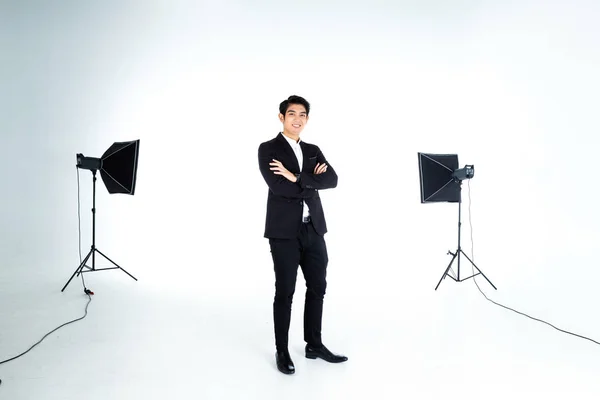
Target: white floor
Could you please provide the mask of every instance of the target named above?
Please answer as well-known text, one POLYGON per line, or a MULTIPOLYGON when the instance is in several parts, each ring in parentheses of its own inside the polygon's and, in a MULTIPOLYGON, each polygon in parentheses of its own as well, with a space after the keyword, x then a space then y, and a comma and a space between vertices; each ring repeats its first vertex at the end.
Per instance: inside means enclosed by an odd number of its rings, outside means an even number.
MULTIPOLYGON (((414 270, 409 268, 387 280, 375 274, 364 274, 364 280, 353 279, 368 267, 339 253, 331 258, 324 322, 324 340, 331 350, 349 356, 348 363, 333 365, 303 358, 302 325, 303 280, 300 272, 291 330, 291 353, 298 371, 292 377, 279 373, 274 364, 271 312, 272 284, 267 255, 259 256, 253 268, 257 277, 250 286, 217 271, 204 280, 201 274, 189 275, 166 263, 161 280, 144 272, 142 263, 126 268, 140 279, 137 283, 118 270, 86 274, 88 286, 95 291, 86 319, 61 328, 26 355, 0 367, 0 399, 47 399, 309 399, 367 398, 374 399, 502 399, 551 398, 597 399, 600 394, 600 345, 565 334, 487 302, 470 279, 459 284, 447 278, 437 291, 433 290, 446 265, 414 270)), ((81 282, 74 280, 63 294, 60 290, 74 268, 61 267, 40 269, 3 269, 0 294, 1 313, 0 360, 22 352, 56 326, 83 315, 87 297, 81 292, 81 282)), ((492 298, 573 331, 600 339, 600 328, 593 304, 571 292, 570 296, 552 295, 546 289, 556 276, 530 281, 523 293, 500 279, 494 280, 492 271, 482 269, 500 289, 497 293, 479 276, 480 287, 492 298)), ((583 293, 591 293, 594 285, 582 277, 579 283, 583 293)), ((399 266, 376 261, 373 272, 399 266)), ((332 239, 329 253, 339 250, 332 239)), ((229 264, 223 260, 221 271, 229 264)))

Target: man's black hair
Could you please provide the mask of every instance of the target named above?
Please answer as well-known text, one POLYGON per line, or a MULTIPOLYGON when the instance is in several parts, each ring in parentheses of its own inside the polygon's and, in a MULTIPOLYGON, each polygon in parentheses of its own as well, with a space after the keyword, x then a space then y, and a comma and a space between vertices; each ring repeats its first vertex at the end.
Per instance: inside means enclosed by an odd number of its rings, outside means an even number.
POLYGON ((284 115, 285 116, 287 111, 290 104, 297 104, 302 105, 305 107, 307 116, 308 116, 310 109, 310 105, 307 100, 302 97, 296 95, 292 95, 286 100, 285 100, 280 104, 279 109, 280 113, 284 115))

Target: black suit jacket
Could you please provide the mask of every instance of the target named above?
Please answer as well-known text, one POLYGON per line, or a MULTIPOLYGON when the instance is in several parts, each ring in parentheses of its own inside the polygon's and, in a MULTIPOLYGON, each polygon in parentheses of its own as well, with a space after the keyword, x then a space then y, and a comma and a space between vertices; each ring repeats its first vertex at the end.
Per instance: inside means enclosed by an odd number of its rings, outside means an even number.
POLYGON ((333 188, 337 186, 338 178, 336 172, 320 150, 318 146, 301 141, 300 145, 303 153, 303 168, 301 172, 294 151, 280 132, 274 139, 260 144, 258 151, 258 160, 261 173, 269 188, 268 192, 266 218, 264 237, 269 238, 295 238, 302 225, 302 203, 304 199, 309 210, 314 227, 318 234, 323 235, 328 232, 323 209, 318 190, 333 188), (292 182, 280 175, 276 175, 269 164, 274 159, 280 161, 286 169, 295 174, 300 173, 300 182, 292 182), (321 174, 314 174, 314 169, 317 163, 327 163, 327 171, 321 174))

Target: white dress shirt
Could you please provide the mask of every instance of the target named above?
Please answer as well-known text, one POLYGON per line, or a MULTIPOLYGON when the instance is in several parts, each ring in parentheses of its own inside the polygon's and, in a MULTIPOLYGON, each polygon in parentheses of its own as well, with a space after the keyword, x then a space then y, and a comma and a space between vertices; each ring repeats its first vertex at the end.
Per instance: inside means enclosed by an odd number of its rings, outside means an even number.
MULTIPOLYGON (((303 155, 302 150, 300 144, 301 139, 299 139, 297 143, 292 139, 291 139, 282 133, 282 134, 286 140, 287 140, 295 154, 300 168, 300 171, 302 171, 303 165, 303 155)), ((304 200, 303 203, 303 218, 308 216, 310 215, 308 207, 305 202, 304 200)))

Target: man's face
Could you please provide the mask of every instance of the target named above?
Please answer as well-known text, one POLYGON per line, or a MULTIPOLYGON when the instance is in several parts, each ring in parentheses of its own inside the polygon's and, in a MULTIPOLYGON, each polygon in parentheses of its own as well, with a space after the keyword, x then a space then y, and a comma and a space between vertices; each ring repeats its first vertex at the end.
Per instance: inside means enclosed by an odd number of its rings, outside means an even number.
POLYGON ((299 104, 290 104, 287 110, 285 115, 279 114, 280 121, 284 124, 284 131, 296 135, 300 135, 300 134, 308 120, 308 116, 306 110, 304 106, 299 104))

